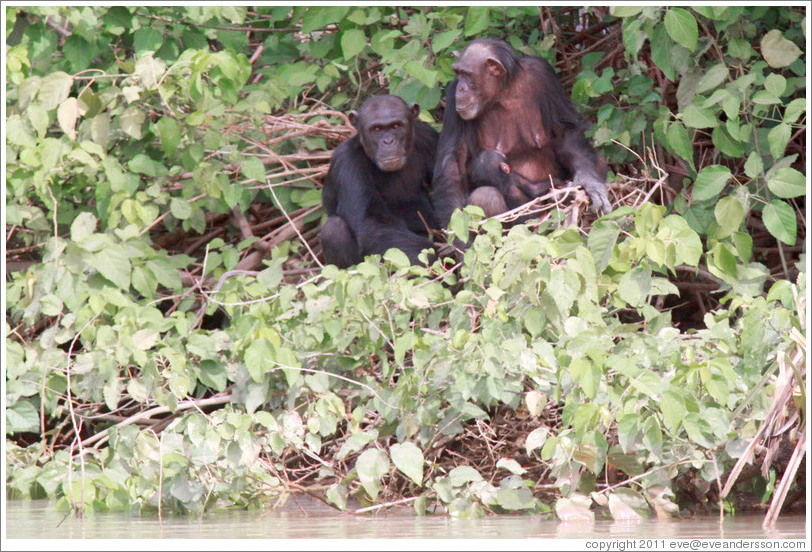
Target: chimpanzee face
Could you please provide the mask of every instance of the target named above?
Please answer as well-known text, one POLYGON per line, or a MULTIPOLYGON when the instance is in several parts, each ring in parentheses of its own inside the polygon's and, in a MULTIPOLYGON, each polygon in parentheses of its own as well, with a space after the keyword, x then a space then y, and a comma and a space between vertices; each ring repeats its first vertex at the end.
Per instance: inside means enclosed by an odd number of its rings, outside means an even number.
POLYGON ((452 66, 458 80, 455 91, 456 109, 460 117, 465 120, 473 120, 478 118, 491 104, 501 91, 506 71, 503 66, 493 55, 485 45, 475 43, 469 46, 452 66))
POLYGON ((358 112, 352 111, 349 115, 351 121, 358 131, 359 138, 366 154, 382 172, 393 172, 401 170, 405 165, 413 146, 414 137, 413 124, 419 113, 419 106, 415 104, 409 106, 398 96, 384 95, 371 98, 364 103, 358 112))

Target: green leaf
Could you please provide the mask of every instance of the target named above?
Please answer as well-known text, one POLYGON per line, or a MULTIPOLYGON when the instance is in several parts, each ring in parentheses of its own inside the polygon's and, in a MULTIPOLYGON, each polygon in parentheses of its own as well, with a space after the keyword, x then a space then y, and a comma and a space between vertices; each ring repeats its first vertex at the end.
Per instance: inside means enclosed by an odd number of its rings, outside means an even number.
POLYGON ((643 305, 650 289, 651 271, 645 267, 638 266, 623 275, 620 280, 617 290, 620 297, 631 306, 638 307, 643 305))
POLYGON ((719 165, 710 165, 703 168, 697 176, 696 180, 693 186, 692 201, 701 201, 713 198, 718 196, 732 176, 729 168, 719 165))
POLYGON ((437 81, 438 73, 436 70, 425 67, 422 61, 418 60, 411 60, 406 63, 405 68, 407 73, 419 81, 427 87, 430 88, 434 87, 437 81))
POLYGON ((456 42, 462 32, 460 29, 453 29, 451 30, 440 33, 432 38, 432 52, 437 53, 446 49, 456 42))
POLYGON ((650 38, 651 57, 653 62, 661 69, 666 77, 672 81, 676 81, 676 72, 672 64, 673 51, 675 47, 671 39, 668 38, 666 29, 664 24, 660 22, 656 24, 650 38))
POLYGON ((535 500, 530 489, 524 484, 517 485, 508 477, 500 486, 497 492, 497 502, 499 506, 507 510, 516 510, 533 508, 535 500), (506 485, 505 481, 509 481, 506 485))
POLYGON ((600 220, 595 222, 590 230, 587 240, 587 246, 596 262, 596 269, 598 273, 602 273, 608 265, 611 259, 613 250, 620 232, 620 226, 614 221, 602 221, 600 220))
POLYGON ((693 155, 693 147, 692 142, 684 125, 680 122, 675 122, 669 125, 666 135, 668 143, 675 153, 688 162, 694 168, 693 155))
POLYGON ((265 379, 266 375, 276 367, 273 356, 274 351, 272 346, 265 338, 253 340, 246 350, 244 356, 245 365, 248 372, 251 377, 255 382, 260 383, 265 379))
POLYGON ((621 18, 630 17, 637 15, 642 12, 643 8, 642 6, 610 6, 610 11, 611 15, 621 18))
POLYGON ((464 29, 465 36, 468 37, 481 34, 488 29, 490 22, 490 7, 468 7, 464 29))
POLYGON ((424 459, 422 451, 415 445, 409 441, 401 444, 393 444, 390 448, 390 454, 392 461, 399 471, 403 473, 411 479, 418 485, 422 485, 424 459))
POLYGON ((160 333, 156 330, 152 329, 143 329, 135 332, 132 337, 132 344, 136 349, 145 350, 151 349, 158 341, 160 337, 160 333))
POLYGON ((390 465, 389 460, 385 452, 379 449, 368 449, 359 456, 356 463, 356 469, 360 481, 369 496, 374 500, 380 491, 380 479, 388 472, 390 465))
POLYGON ((38 137, 41 138, 45 136, 49 122, 48 112, 43 108, 41 104, 37 102, 28 106, 26 113, 33 129, 37 132, 38 137))
POLYGON ((59 71, 49 74, 42 78, 37 96, 43 107, 48 111, 55 109, 68 97, 73 82, 73 78, 65 72, 59 71))
POLYGON ((55 295, 49 294, 40 298, 40 305, 43 314, 47 316, 57 316, 62 313, 63 303, 61 299, 55 295))
POLYGON ((660 395, 662 385, 659 377, 650 371, 643 371, 630 382, 630 385, 648 397, 656 399, 660 395))
POLYGON ((30 402, 23 400, 19 400, 5 409, 6 421, 6 433, 9 434, 31 432, 37 432, 40 428, 40 422, 38 410, 30 402))
POLYGON ((549 431, 547 427, 539 427, 532 431, 527 437, 525 443, 525 449, 527 454, 530 455, 535 450, 543 446, 547 438, 549 431))
POLYGON ((68 97, 60 104, 57 113, 57 119, 62 130, 71 140, 75 140, 77 135, 75 127, 79 114, 79 105, 77 99, 73 97, 68 97))
POLYGON ((363 31, 359 29, 350 29, 342 33, 341 40, 341 47, 344 60, 349 60, 353 58, 363 51, 366 46, 366 37, 363 31))
POLYGON ((786 123, 795 123, 801 115, 806 111, 806 103, 805 98, 796 98, 787 105, 785 109, 783 121, 786 123))
POLYGON ((689 438, 695 443, 706 448, 712 448, 715 443, 711 426, 695 412, 691 412, 684 417, 683 424, 689 438))
POLYGON ((609 509, 613 519, 616 521, 628 521, 645 519, 650 515, 648 504, 645 498, 634 490, 622 487, 614 490, 609 496, 608 502, 609 509))
POLYGON ((104 277, 123 290, 128 290, 130 286, 131 266, 129 257, 124 246, 117 244, 111 244, 93 255, 90 259, 90 264, 100 272, 104 277))
POLYGON ((390 262, 396 270, 408 267, 411 264, 407 255, 401 250, 397 248, 391 248, 386 251, 383 257, 384 260, 390 262))
POLYGON ((129 170, 133 172, 143 174, 149 177, 156 177, 165 175, 169 172, 164 165, 159 162, 154 160, 145 154, 139 153, 134 156, 128 163, 129 170))
POLYGON ((582 495, 574 494, 568 498, 560 498, 556 501, 555 508, 555 513, 559 520, 567 522, 573 522, 594 521, 594 514, 589 508, 592 502, 590 498, 582 495))
POLYGON ((697 93, 700 94, 715 89, 725 81, 729 74, 729 70, 726 64, 722 63, 717 63, 708 69, 701 78, 698 84, 697 93))
POLYGON ((751 178, 756 178, 762 174, 763 170, 763 162, 761 158, 756 151, 752 151, 749 156, 744 166, 745 175, 751 178))
POLYGON ((371 442, 375 441, 378 435, 377 429, 369 432, 360 431, 351 435, 342 445, 336 456, 336 459, 341 460, 351 453, 356 452, 362 449, 371 442))
POLYGON ((170 202, 170 211, 174 217, 180 220, 184 220, 190 217, 192 213, 192 207, 188 200, 176 197, 173 197, 170 202))
MULTIPOLYGON (((30 133, 28 127, 19 115, 11 115, 6 122, 6 127, 7 141, 12 144, 29 148, 36 148, 37 142, 30 133)), ((57 147, 61 148, 60 142, 53 138, 44 140, 52 140, 57 142, 57 147)), ((44 163, 45 167, 50 167, 44 163)))
POLYGON ((302 19, 301 33, 308 33, 321 29, 330 24, 339 23, 349 12, 350 8, 342 6, 340 7, 333 7, 320 6, 316 7, 308 7, 302 19))
POLYGON ((709 268, 715 268, 728 276, 735 277, 737 273, 737 260, 731 248, 726 243, 717 243, 709 253, 709 268))
POLYGON ((781 31, 777 29, 773 29, 761 38, 761 51, 762 55, 769 65, 776 68, 786 67, 793 63, 800 56, 802 52, 799 47, 784 37, 781 31))
POLYGON ((718 240, 730 235, 739 229, 744 219, 745 212, 740 200, 735 196, 728 196, 719 200, 714 209, 715 219, 719 225, 719 229, 715 236, 718 240))
POLYGON ((791 126, 785 123, 780 123, 771 129, 767 134, 770 152, 774 159, 778 160, 783 157, 790 139, 791 137, 791 126))
POLYGON ((97 225, 97 218, 88 212, 83 212, 78 215, 71 224, 70 234, 71 236, 71 240, 78 242, 94 233, 97 225))
POLYGON ((247 157, 242 160, 241 165, 242 172, 247 178, 256 180, 261 184, 266 184, 266 174, 264 164, 256 157, 247 157))
POLYGON ((151 53, 139 56, 135 66, 135 74, 138 76, 140 85, 149 90, 154 89, 158 85, 167 69, 166 63, 162 59, 153 57, 151 53))
POLYGON ((683 398, 678 394, 671 390, 666 390, 663 394, 660 404, 660 408, 666 427, 670 430, 672 434, 676 432, 687 412, 683 398))
POLYGON ((787 84, 786 78, 776 73, 771 73, 766 78, 764 82, 764 89, 777 97, 781 96, 785 93, 787 84))
POLYGON ((763 222, 768 231, 777 239, 791 246, 795 244, 797 236, 797 223, 795 213, 793 209, 788 203, 778 200, 772 200, 769 204, 764 207, 762 215, 763 222))
POLYGON ((470 208, 479 208, 476 206, 471 207, 466 207, 465 211, 456 210, 452 215, 448 227, 451 237, 455 237, 466 243, 470 240, 468 229, 470 221, 470 216, 468 212, 465 212, 470 208))
POLYGON ((547 399, 544 394, 536 390, 530 390, 525 395, 524 400, 529 412, 532 416, 538 416, 541 414, 547 403, 547 399))
POLYGON ((708 392, 721 406, 726 407, 727 405, 730 392, 728 380, 722 374, 712 374, 710 378, 705 383, 708 392))
POLYGON ((767 180, 767 184, 771 192, 777 196, 785 199, 798 197, 806 195, 806 180, 805 175, 793 168, 789 167, 784 167, 779 169, 767 180))
POLYGON ((656 416, 649 416, 643 425, 643 445, 651 452, 658 456, 662 455, 663 439, 662 430, 656 416))
POLYGON ((124 111, 119 118, 119 123, 122 130, 135 139, 141 139, 143 135, 142 126, 146 119, 145 114, 137 107, 133 106, 124 111))
POLYGON ((163 258, 147 260, 146 265, 160 284, 170 290, 177 291, 181 289, 181 278, 178 270, 169 259, 163 258))
POLYGON ((509 458, 500 458, 497 463, 496 466, 497 469, 501 468, 509 471, 515 475, 522 475, 528 471, 520 465, 515 459, 509 458))
POLYGON ((137 55, 147 51, 155 52, 160 48, 164 41, 163 34, 159 30, 148 27, 137 29, 133 35, 133 47, 137 55))
POLYGON ((258 282, 265 286, 270 291, 276 291, 283 278, 283 268, 282 259, 277 259, 266 268, 258 273, 256 277, 258 282))
POLYGON ((640 431, 640 415, 636 413, 625 414, 618 422, 617 425, 618 442, 625 454, 635 450, 635 446, 638 441, 637 437, 640 431))
POLYGON ((727 51, 728 54, 736 58, 743 60, 747 60, 755 55, 755 51, 747 40, 738 38, 734 38, 729 41, 727 51))
POLYGON ((65 56, 71 63, 72 71, 77 72, 86 69, 89 67, 93 57, 97 53, 95 48, 84 38, 77 34, 73 34, 66 39, 62 49, 65 56))
POLYGON ((173 154, 180 144, 181 139, 179 126, 177 121, 170 117, 163 117, 155 124, 161 141, 161 148, 165 155, 173 154))
POLYGON ((457 466, 450 471, 448 477, 450 482, 453 487, 460 487, 466 483, 473 482, 482 481, 483 479, 479 472, 475 469, 469 466, 457 466))
POLYGON ((744 156, 745 151, 744 144, 733 138, 731 136, 727 129, 720 127, 713 128, 712 137, 712 141, 715 147, 725 155, 732 158, 740 158, 744 156))
POLYGON ((753 103, 760 105, 771 105, 781 103, 781 99, 769 92, 765 90, 760 90, 753 95, 751 99, 753 103))
POLYGON ((719 125, 719 119, 714 114, 714 110, 702 108, 696 105, 692 104, 686 107, 682 115, 682 119, 685 125, 690 128, 712 128, 719 125))
POLYGON ((747 232, 734 232, 731 237, 738 256, 742 261, 746 263, 750 261, 752 254, 753 239, 747 232))
POLYGON ((543 310, 539 308, 533 307, 526 312, 524 319, 524 323, 525 327, 532 337, 537 337, 541 335, 546 326, 546 317, 543 310))
POLYGON ((698 37, 698 25, 693 15, 685 9, 676 7, 668 10, 664 19, 666 29, 673 40, 679 44, 685 47, 692 52, 696 49, 698 37))

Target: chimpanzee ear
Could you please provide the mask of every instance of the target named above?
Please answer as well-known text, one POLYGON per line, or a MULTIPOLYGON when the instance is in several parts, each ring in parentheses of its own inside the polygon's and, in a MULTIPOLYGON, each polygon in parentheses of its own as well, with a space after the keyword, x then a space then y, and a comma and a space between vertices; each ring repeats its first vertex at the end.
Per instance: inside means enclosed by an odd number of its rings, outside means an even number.
POLYGON ((359 124, 359 115, 357 111, 353 110, 348 113, 348 118, 350 122, 356 129, 360 129, 359 124))
POLYGON ((411 117, 416 120, 419 116, 420 112, 420 108, 419 104, 415 103, 413 103, 409 106, 411 117))
POLYGON ((486 58, 486 66, 489 72, 493 75, 497 77, 501 77, 505 75, 506 71, 503 65, 497 59, 493 58, 486 58))

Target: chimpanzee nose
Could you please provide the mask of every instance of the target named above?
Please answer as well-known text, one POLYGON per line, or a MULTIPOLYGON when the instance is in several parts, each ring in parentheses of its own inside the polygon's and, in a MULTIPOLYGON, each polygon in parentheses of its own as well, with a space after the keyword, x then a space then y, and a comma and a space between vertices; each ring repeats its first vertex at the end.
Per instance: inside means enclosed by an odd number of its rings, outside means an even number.
POLYGON ((392 136, 384 136, 382 140, 382 142, 383 144, 388 146, 393 144, 394 142, 394 137, 392 136))

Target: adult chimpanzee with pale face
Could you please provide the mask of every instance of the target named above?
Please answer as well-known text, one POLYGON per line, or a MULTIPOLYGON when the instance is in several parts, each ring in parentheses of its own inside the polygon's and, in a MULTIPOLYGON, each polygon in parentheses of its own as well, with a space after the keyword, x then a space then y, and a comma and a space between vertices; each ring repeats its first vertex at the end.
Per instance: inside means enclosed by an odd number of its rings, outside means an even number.
POLYGON ((489 217, 516 207, 547 192, 556 181, 571 180, 573 185, 582 185, 591 199, 593 212, 604 213, 611 210, 605 182, 605 172, 599 165, 596 154, 584 135, 585 124, 576 112, 549 63, 538 57, 517 55, 509 45, 500 40, 478 39, 470 44, 452 66, 456 76, 448 87, 443 125, 433 179, 433 202, 439 223, 446 227, 454 209, 470 204, 480 205, 489 217))
POLYGON ((321 241, 325 262, 344 268, 357 263, 370 254, 382 254, 391 248, 401 249, 414 264, 420 252, 432 246, 427 228, 436 228, 435 215, 427 194, 427 186, 431 181, 438 135, 429 125, 417 119, 420 110, 417 104, 408 105, 398 96, 384 95, 370 98, 356 111, 348 114, 358 133, 334 150, 321 197, 328 216, 321 232, 321 241))

